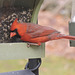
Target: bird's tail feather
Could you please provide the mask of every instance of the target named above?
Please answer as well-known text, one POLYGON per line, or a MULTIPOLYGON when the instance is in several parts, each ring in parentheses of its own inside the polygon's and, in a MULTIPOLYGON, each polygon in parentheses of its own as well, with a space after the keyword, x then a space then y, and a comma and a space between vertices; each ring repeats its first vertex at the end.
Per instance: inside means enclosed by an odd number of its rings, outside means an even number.
POLYGON ((50 40, 54 40, 63 39, 75 40, 75 36, 66 35, 58 33, 55 34, 51 35, 53 36, 49 36, 50 38, 50 40))
POLYGON ((64 34, 61 38, 73 40, 75 40, 75 36, 65 35, 64 34))

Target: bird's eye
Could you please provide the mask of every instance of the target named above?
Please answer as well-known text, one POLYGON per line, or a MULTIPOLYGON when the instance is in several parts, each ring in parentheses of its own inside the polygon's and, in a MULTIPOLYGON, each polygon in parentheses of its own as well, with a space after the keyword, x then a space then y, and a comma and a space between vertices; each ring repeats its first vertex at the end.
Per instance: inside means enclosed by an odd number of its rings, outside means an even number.
POLYGON ((13 31, 9 30, 8 30, 9 33, 13 31))

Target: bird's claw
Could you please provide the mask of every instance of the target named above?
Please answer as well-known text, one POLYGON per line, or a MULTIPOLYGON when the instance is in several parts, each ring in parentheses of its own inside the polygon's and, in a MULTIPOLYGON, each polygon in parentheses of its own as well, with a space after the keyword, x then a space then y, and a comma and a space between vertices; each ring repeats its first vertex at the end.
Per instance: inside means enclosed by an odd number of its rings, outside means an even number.
POLYGON ((27 45, 28 49, 30 46, 30 44, 28 42, 27 45))
POLYGON ((27 47, 29 48, 31 46, 40 46, 36 43, 27 43, 27 47))

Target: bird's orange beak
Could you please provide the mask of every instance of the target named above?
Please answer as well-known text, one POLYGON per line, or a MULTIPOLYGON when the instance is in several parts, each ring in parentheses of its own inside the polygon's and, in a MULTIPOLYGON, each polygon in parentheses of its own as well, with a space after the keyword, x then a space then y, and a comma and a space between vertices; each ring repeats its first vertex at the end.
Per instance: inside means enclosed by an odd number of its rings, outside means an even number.
POLYGON ((16 32, 11 32, 10 34, 10 38, 14 37, 16 34, 16 32))

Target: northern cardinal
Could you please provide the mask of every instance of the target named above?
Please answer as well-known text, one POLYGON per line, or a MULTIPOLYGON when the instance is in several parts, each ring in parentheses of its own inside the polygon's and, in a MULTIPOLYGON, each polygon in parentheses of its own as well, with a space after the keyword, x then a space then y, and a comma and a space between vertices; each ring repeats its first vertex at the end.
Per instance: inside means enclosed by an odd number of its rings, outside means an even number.
POLYGON ((61 39, 66 39, 75 40, 75 36, 71 36, 62 34, 58 31, 50 27, 38 25, 39 24, 27 23, 19 23, 17 17, 14 22, 12 24, 10 30, 11 30, 10 34, 10 38, 14 36, 20 37, 21 40, 24 41, 28 42, 32 44, 35 43, 40 46, 42 42, 43 43, 47 41, 61 39))

